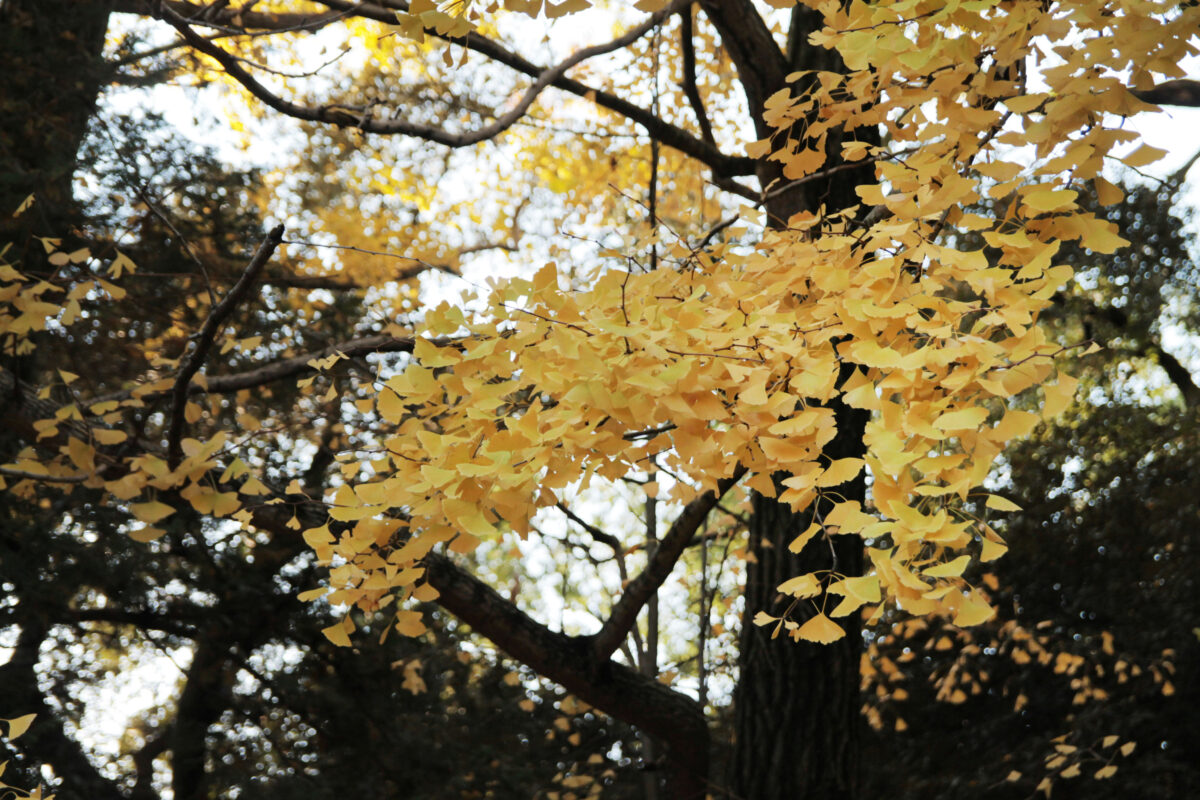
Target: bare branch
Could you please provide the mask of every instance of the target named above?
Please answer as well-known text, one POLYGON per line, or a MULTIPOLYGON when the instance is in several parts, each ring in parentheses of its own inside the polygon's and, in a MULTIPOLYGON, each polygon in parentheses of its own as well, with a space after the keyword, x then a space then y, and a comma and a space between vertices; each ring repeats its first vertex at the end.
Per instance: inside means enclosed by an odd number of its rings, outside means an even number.
POLYGON ((605 623, 593 639, 592 648, 597 660, 606 660, 615 652, 634 624, 640 610, 665 581, 680 556, 689 544, 709 512, 717 505, 721 497, 747 473, 746 467, 739 465, 731 476, 720 481, 716 492, 710 491, 688 503, 659 542, 658 547, 643 572, 630 582, 605 623))
POLYGON ((704 141, 715 145, 715 139, 696 81, 695 49, 693 40, 694 26, 691 5, 680 11, 681 26, 680 35, 683 58, 683 74, 682 87, 697 118, 704 141))
POLYGON ((271 92, 243 67, 238 58, 195 32, 187 20, 167 5, 161 6, 162 15, 193 47, 217 60, 227 73, 265 104, 279 112, 302 120, 354 127, 373 133, 410 135, 454 148, 468 146, 491 139, 506 130, 523 117, 543 90, 565 75, 568 70, 587 59, 627 47, 653 29, 665 18, 691 0, 676 0, 672 4, 650 16, 647 21, 611 42, 582 49, 555 66, 541 72, 516 105, 491 123, 473 132, 453 133, 438 127, 410 122, 402 119, 374 119, 370 108, 330 105, 314 108, 293 103, 271 92))
MULTIPOLYGON (((754 173, 757 160, 744 156, 731 156, 722 152, 712 143, 704 141, 689 132, 658 117, 653 113, 609 92, 600 90, 560 74, 549 83, 553 87, 590 100, 600 106, 640 125, 661 142, 709 166, 717 179, 754 173)), ((192 24, 213 27, 218 22, 232 25, 238 19, 244 32, 251 30, 316 30, 338 19, 353 16, 394 24, 397 12, 407 12, 408 4, 401 2, 370 3, 347 0, 322 0, 323 4, 335 10, 333 14, 294 14, 258 12, 240 12, 226 8, 212 20, 198 18, 205 7, 180 0, 167 0, 162 8, 192 24)), ((546 73, 548 69, 537 65, 493 40, 474 32, 464 37, 453 37, 427 28, 424 34, 461 46, 535 79, 546 73)), ((147 0, 117 0, 117 10, 132 13, 149 13, 147 0)), ((355 124, 348 114, 337 120, 327 120, 333 124, 355 124)), ((718 179, 717 185, 730 191, 737 190, 721 184, 718 179)), ((185 37, 189 44, 197 46, 192 38, 185 37)), ((742 192, 736 192, 752 199, 757 198, 742 192)), ((331 108, 331 115, 338 116, 331 108)))
POLYGON ((203 364, 211 348, 220 326, 247 294, 269 259, 282 240, 284 228, 279 225, 270 231, 238 281, 226 296, 210 313, 201 330, 196 336, 196 345, 179 372, 172 391, 173 403, 169 433, 167 458, 170 469, 174 470, 178 465, 182 455, 181 440, 184 424, 184 414, 190 381, 203 364))
POLYGON ((50 483, 63 483, 68 484, 85 482, 91 476, 87 475, 61 476, 54 476, 36 473, 0 466, 0 476, 14 478, 24 480, 26 479, 50 483))
POLYGON ((532 619, 488 586, 441 555, 432 554, 425 559, 427 581, 439 592, 438 603, 510 655, 599 709, 641 729, 666 745, 669 765, 673 768, 676 798, 703 798, 708 740, 707 723, 695 701, 638 672, 605 656, 599 659, 587 640, 557 633, 532 619))

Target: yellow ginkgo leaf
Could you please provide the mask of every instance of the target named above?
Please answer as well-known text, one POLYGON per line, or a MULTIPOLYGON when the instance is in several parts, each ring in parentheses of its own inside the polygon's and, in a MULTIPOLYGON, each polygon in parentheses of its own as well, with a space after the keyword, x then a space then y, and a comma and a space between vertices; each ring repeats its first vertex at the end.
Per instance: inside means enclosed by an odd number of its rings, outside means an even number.
POLYGON ((798 553, 802 551, 804 547, 822 528, 821 524, 814 522, 813 521, 805 531, 794 539, 788 546, 789 551, 793 553, 798 553))
POLYGON ((167 534, 165 530, 151 526, 147 526, 136 530, 134 530, 129 533, 130 538, 140 543, 144 543, 156 540, 167 534))
POLYGON ((987 508, 1002 511, 1012 512, 1021 511, 1021 507, 1009 500, 999 495, 992 494, 988 496, 985 504, 987 508))
POLYGON ((11 741, 19 737, 26 732, 36 717, 36 714, 27 714, 16 718, 5 720, 8 724, 9 729, 7 738, 11 741))
POLYGON ((988 417, 988 410, 979 406, 952 411, 944 414, 933 421, 933 426, 945 431, 966 430, 978 429, 988 417))
POLYGON ((159 501, 152 501, 148 502, 131 504, 130 509, 134 516, 139 520, 146 523, 151 524, 155 523, 174 513, 175 509, 171 506, 159 501))
POLYGON ((351 641, 345 629, 340 622, 322 629, 322 634, 331 642, 337 646, 342 647, 347 647, 351 646, 351 641))
POLYGON ((823 613, 818 613, 817 615, 809 619, 795 631, 795 636, 803 640, 818 643, 827 644, 845 637, 845 631, 835 622, 823 613))

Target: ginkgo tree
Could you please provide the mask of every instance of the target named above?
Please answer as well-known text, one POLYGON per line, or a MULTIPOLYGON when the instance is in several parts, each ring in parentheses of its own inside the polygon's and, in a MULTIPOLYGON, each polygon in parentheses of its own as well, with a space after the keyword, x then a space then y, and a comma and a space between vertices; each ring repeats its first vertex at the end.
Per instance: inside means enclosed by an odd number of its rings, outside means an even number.
MULTIPOLYGON (((1120 125, 1122 117, 1195 96, 1178 63, 1195 50, 1200 13, 1191 3, 997 0, 769 3, 729 0, 646 2, 612 12, 620 33, 547 66, 526 58, 511 20, 582 12, 589 4, 344 2, 215 4, 95 0, 91 13, 130 12, 160 21, 191 56, 198 81, 223 80, 252 110, 302 122, 316 145, 354 130, 369 149, 381 138, 469 152, 477 174, 492 148, 518 156, 564 196, 563 208, 632 218, 619 243, 585 258, 567 244, 551 245, 553 257, 418 313, 411 301, 418 272, 453 272, 469 251, 516 249, 523 200, 481 179, 494 194, 454 205, 455 213, 508 220, 503 238, 447 246, 466 224, 413 223, 400 272, 384 249, 346 241, 356 266, 296 258, 287 219, 267 233, 246 263, 216 287, 193 252, 206 284, 147 341, 123 329, 143 350, 135 374, 58 372, 55 384, 34 385, 6 366, 0 380, 24 444, 0 473, 14 494, 77 486, 132 516, 131 536, 150 543, 186 514, 222 520, 259 538, 254 563, 274 571, 301 557, 300 538, 327 570, 324 585, 300 596, 342 610, 324 633, 336 645, 356 644, 359 626, 414 637, 427 631, 423 604, 437 604, 518 661, 598 709, 635 726, 660 748, 669 797, 854 797, 861 630, 891 608, 968 627, 991 617, 987 588, 966 580, 967 566, 1001 556, 1004 541, 967 507, 1005 445, 1066 407, 1076 387, 1037 318, 1072 272, 1055 259, 1064 241, 1106 255, 1126 243, 1112 224, 1079 207, 1084 192, 1116 204, 1122 193, 1101 174, 1109 161, 1139 168, 1161 156, 1120 125), (732 763, 714 775, 704 705, 624 655, 644 613, 726 496, 746 492, 747 511, 732 763), (582 491, 625 479, 641 485, 649 507, 677 510, 670 520, 648 526, 641 572, 627 576, 597 629, 575 637, 553 629, 487 583, 484 557, 542 537, 538 520, 582 491), (235 322, 269 281, 315 288, 357 286, 375 307, 374 331, 308 351, 242 334, 235 322), (337 30, 360 59, 337 80, 295 67, 309 38, 337 30), (289 480, 279 462, 322 419, 337 470, 289 480), (738 208, 738 218, 698 227, 689 207, 738 208), (1006 408, 1009 397, 1040 391, 1041 414, 1006 408), (499 94, 479 78, 505 81, 499 94)), ((12 358, 35 358, 40 342, 90 321, 141 267, 119 252, 96 253, 44 229, 26 235, 0 271, 3 349, 12 358)), ((425 203, 393 170, 367 161, 359 183, 425 203)), ((400 216, 386 202, 361 228, 388 243, 400 216)), ((630 537, 588 523, 588 533, 624 556, 630 537)), ((999 514, 1016 506, 992 494, 983 506, 999 514)), ((315 229, 328 213, 299 201, 315 229)), ((203 768, 180 785, 203 787, 203 768)))

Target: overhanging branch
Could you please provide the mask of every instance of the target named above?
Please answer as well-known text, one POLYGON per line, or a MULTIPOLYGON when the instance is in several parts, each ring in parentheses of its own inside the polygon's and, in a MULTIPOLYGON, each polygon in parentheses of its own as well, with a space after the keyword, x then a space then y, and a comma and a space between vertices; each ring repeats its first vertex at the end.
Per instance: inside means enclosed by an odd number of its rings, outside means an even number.
POLYGON ((369 108, 329 105, 314 108, 297 104, 281 97, 264 86, 232 55, 210 40, 196 33, 188 20, 166 5, 161 7, 161 14, 184 38, 191 46, 218 61, 229 75, 265 104, 279 112, 301 120, 354 127, 370 133, 410 135, 450 147, 465 147, 494 138, 521 119, 544 89, 563 77, 569 69, 590 58, 625 48, 652 30, 668 16, 687 4, 691 0, 676 0, 651 16, 645 22, 623 35, 607 43, 582 49, 553 67, 543 70, 514 107, 487 125, 474 131, 454 133, 435 126, 415 123, 402 119, 374 119, 369 108))
MULTIPOLYGON (((226 8, 209 18, 203 18, 204 6, 181 0, 167 0, 161 7, 189 24, 236 31, 239 26, 249 35, 251 30, 316 30, 332 22, 349 17, 364 18, 395 25, 397 12, 408 12, 408 3, 386 0, 382 3, 354 2, 347 0, 322 0, 322 4, 334 10, 331 14, 288 14, 226 8)), ((558 75, 548 85, 586 99, 641 126, 655 139, 710 167, 718 179, 755 173, 756 160, 745 156, 730 156, 720 151, 714 143, 706 141, 621 97, 595 88, 564 75, 558 75)), ((547 72, 547 68, 537 65, 499 43, 475 32, 462 37, 454 37, 427 28, 424 34, 462 47, 535 79, 547 72)), ((152 6, 145 0, 116 0, 118 11, 141 14, 154 13, 152 6)), ((333 124, 355 124, 348 120, 329 120, 333 124)), ((189 44, 196 46, 195 42, 185 36, 189 44)), ((205 40, 193 31, 193 36, 205 40)))

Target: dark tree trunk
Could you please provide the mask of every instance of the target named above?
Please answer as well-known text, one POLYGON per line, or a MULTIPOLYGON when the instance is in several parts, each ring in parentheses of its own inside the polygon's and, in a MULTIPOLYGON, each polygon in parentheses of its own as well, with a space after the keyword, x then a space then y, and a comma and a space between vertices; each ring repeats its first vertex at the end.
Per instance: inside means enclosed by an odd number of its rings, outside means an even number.
POLYGON ((0 82, 0 161, 0 241, 15 242, 18 254, 27 250, 30 234, 61 237, 68 232, 64 227, 75 221, 72 187, 78 153, 106 75, 102 55, 111 8, 109 0, 1 0, 0 5, 0 50, 4 55, 4 72, 0 82), (36 194, 36 205, 15 221, 11 215, 30 194, 36 194))
MULTIPOLYGON (((749 528, 751 560, 747 567, 743 624, 739 642, 739 680, 735 691, 734 748, 729 777, 731 797, 747 800, 853 800, 860 770, 859 731, 862 724, 859 708, 861 625, 857 614, 838 620, 846 630, 846 637, 828 646, 794 641, 784 634, 772 640, 772 627, 757 627, 751 622, 760 610, 778 618, 792 601, 775 590, 780 583, 796 575, 832 569, 848 577, 862 574, 863 550, 859 536, 837 536, 831 542, 818 535, 797 555, 787 549, 791 541, 810 526, 816 507, 798 514, 771 498, 754 493, 749 528)), ((791 216, 801 211, 839 210, 859 202, 852 187, 874 175, 870 167, 836 173, 831 179, 811 181, 774 196, 766 205, 770 226, 783 229, 791 216)), ((789 70, 845 70, 838 54, 808 44, 808 36, 823 25, 820 13, 799 7, 793 12, 786 55, 789 70)), ((825 448, 829 458, 862 457, 866 414, 834 402, 838 436, 825 448)), ((762 186, 786 184, 777 162, 765 162, 758 173, 762 186)), ((836 489, 844 499, 863 501, 866 482, 861 478, 836 489)), ((825 168, 838 166, 843 136, 829 136, 825 168)), ((878 143, 877 130, 860 129, 845 137, 878 143)), ((804 601, 791 616, 801 624, 812 614, 812 605, 804 601)), ((804 90, 803 84, 794 84, 796 94, 804 90)), ((819 607, 826 599, 815 598, 819 607)))

